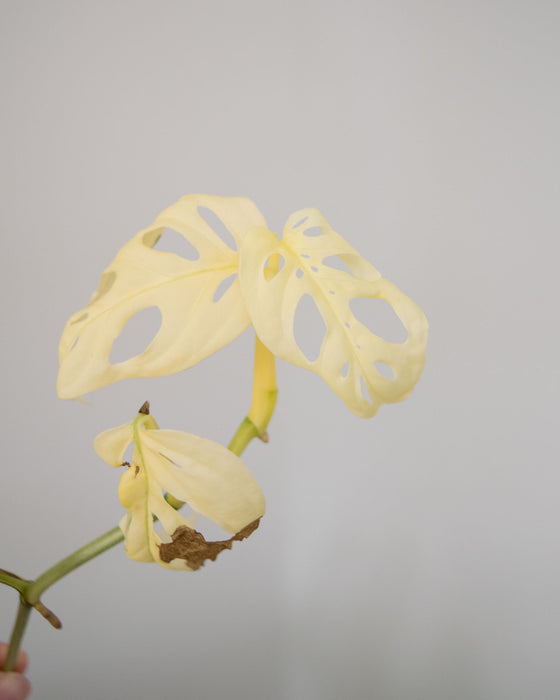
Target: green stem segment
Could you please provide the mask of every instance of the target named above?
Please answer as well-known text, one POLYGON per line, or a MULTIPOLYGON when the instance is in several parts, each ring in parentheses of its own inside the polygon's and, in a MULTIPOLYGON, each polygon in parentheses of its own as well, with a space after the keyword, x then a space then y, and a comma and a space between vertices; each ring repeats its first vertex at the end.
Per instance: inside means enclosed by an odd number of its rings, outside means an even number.
POLYGON ((15 667, 18 652, 31 610, 35 607, 44 609, 40 602, 41 595, 48 588, 75 569, 122 541, 124 536, 120 528, 116 527, 77 550, 47 570, 34 581, 26 581, 19 579, 24 584, 21 589, 20 605, 10 640, 6 657, 2 671, 12 671, 15 667))
POLYGON ((0 569, 0 583, 7 585, 15 589, 21 594, 29 582, 26 580, 14 574, 3 569, 0 569))
POLYGON ((24 600, 22 595, 20 602, 9 645, 3 668, 2 670, 6 672, 15 670, 18 653, 21 642, 32 607, 24 600))
POLYGON ((237 456, 240 456, 243 452, 245 448, 251 441, 253 439, 259 436, 259 430, 247 416, 241 423, 227 448, 237 456))
MULTIPOLYGON (((16 589, 20 594, 20 603, 9 645, 3 671, 12 671, 15 667, 17 656, 30 613, 33 607, 45 610, 40 601, 41 596, 49 587, 74 570, 122 541, 124 536, 120 528, 116 527, 77 550, 47 570, 34 581, 28 581, 6 571, 0 569, 0 583, 4 583, 16 589)), ((240 425, 228 447, 235 455, 240 456, 253 438, 258 437, 264 441, 268 441, 266 430, 275 408, 277 393, 275 373, 275 358, 256 337, 253 394, 251 407, 247 416, 240 425)), ((151 420, 144 415, 141 420, 145 422, 151 420)), ((176 505, 172 503, 173 507, 180 507, 181 502, 177 501, 176 505)), ((154 425, 148 426, 158 428, 152 418, 154 425)))
POLYGON ((24 593, 26 601, 33 606, 38 603, 43 592, 59 580, 80 566, 124 540, 124 535, 119 527, 116 527, 85 545, 59 562, 39 576, 37 579, 29 584, 24 593))

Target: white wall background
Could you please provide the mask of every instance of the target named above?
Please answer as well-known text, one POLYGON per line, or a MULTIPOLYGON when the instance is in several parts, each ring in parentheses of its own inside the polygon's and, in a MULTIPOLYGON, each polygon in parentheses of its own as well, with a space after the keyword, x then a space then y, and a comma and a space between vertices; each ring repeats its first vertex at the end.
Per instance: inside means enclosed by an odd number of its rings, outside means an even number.
MULTIPOLYGON (((269 445, 252 444, 244 457, 265 490, 269 509, 258 534, 194 576, 131 562, 119 547, 66 578, 45 595, 45 603, 63 618, 64 630, 58 633, 35 615, 25 636, 35 697, 45 700, 147 699, 232 700, 548 700, 559 695, 558 370, 559 3, 406 1, 192 2, 3 0, 1 25, 2 361, 1 522, 0 566, 30 578, 116 523, 122 514, 116 491, 119 475, 95 456, 91 441, 99 431, 127 421, 147 398, 160 424, 227 442, 249 405, 253 340, 249 334, 187 373, 161 379, 130 380, 92 394, 89 407, 56 399, 57 342, 66 319, 86 301, 118 248, 184 193, 251 196, 277 232, 292 210, 317 206, 336 230, 423 308, 432 326, 425 373, 412 397, 366 421, 354 417, 319 378, 289 365, 279 365, 280 394, 269 445)), ((7 639, 17 604, 14 593, 0 590, 0 629, 7 639)))

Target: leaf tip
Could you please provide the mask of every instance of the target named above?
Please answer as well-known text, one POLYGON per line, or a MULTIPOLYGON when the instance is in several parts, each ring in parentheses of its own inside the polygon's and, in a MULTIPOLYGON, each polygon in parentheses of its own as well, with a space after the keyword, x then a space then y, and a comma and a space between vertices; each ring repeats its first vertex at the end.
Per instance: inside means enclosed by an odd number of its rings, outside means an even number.
POLYGON ((140 414, 146 415, 150 415, 150 405, 149 401, 145 401, 140 408, 138 412, 140 414))

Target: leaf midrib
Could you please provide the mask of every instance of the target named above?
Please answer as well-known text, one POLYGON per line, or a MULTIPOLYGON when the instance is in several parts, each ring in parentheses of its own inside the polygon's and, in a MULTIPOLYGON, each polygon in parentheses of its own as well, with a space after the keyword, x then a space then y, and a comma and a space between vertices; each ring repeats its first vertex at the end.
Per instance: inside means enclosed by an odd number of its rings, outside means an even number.
MULTIPOLYGON (((99 312, 82 325, 77 327, 78 332, 77 336, 84 332, 86 328, 93 323, 97 322, 103 315, 141 295, 147 292, 151 292, 166 285, 179 282, 190 277, 194 277, 214 272, 229 270, 238 271, 239 264, 210 268, 178 276, 144 288, 140 291, 124 298, 107 308, 99 312)), ((83 314, 87 306, 82 311, 83 314)))

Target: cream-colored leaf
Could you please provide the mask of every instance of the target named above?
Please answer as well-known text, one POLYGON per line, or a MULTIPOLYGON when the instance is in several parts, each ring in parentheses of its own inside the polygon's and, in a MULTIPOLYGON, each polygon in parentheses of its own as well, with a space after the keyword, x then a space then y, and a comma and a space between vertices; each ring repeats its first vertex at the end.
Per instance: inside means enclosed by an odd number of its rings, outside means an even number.
POLYGON ((214 442, 179 431, 169 430, 158 430, 144 432, 143 442, 149 455, 152 471, 163 489, 179 499, 187 502, 197 512, 211 519, 227 532, 235 533, 264 514, 265 501, 261 489, 241 460, 225 447, 214 442))
POLYGON ((194 365, 231 341, 251 324, 240 293, 237 276, 227 290, 227 281, 238 272, 238 251, 229 247, 201 216, 207 209, 220 219, 232 235, 239 250, 245 235, 253 228, 266 226, 264 219, 254 204, 246 198, 226 198, 189 194, 164 211, 149 228, 142 231, 123 247, 103 274, 97 291, 86 306, 71 317, 64 330, 59 347, 60 370, 58 380, 58 393, 61 398, 73 398, 126 377, 159 376, 177 372, 194 365), (111 363, 110 356, 113 344, 129 320, 137 313, 150 307, 157 307, 161 313, 161 325, 156 335, 144 351, 122 362, 111 363), (174 230, 197 251, 198 258, 194 260, 161 250, 156 245, 163 233, 162 244, 165 240, 165 229, 174 230))
POLYGON ((121 459, 127 446, 124 442, 127 427, 128 443, 134 441, 133 457, 119 484, 119 499, 128 512, 121 522, 127 554, 136 561, 154 561, 166 568, 178 570, 194 570, 200 567, 207 558, 214 559, 221 550, 231 548, 233 541, 245 538, 257 525, 265 510, 264 496, 256 481, 241 460, 221 445, 183 432, 144 428, 147 418, 140 416, 133 424, 105 432, 96 438, 95 447, 99 455, 113 466, 121 459), (194 530, 193 518, 186 518, 165 500, 165 493, 186 502, 195 513, 208 517, 235 537, 221 542, 206 542, 202 535, 194 530))
POLYGON ((260 339, 274 355, 296 365, 314 371, 328 383, 354 413, 363 417, 373 416, 383 403, 401 401, 409 395, 419 378, 423 369, 427 336, 427 321, 421 309, 387 280, 338 234, 333 231, 317 210, 307 209, 294 213, 288 220, 281 240, 265 229, 255 229, 246 236, 241 250, 240 269, 241 289, 255 330, 260 339), (381 299, 389 303, 407 331, 408 337, 404 343, 390 342, 372 332, 355 317, 350 308, 350 302, 356 298, 381 299), (311 295, 327 328, 317 358, 311 361, 297 344, 294 332, 294 321, 297 307, 305 295, 311 295), (391 368, 394 379, 383 377, 374 363, 384 363, 391 368), (279 256, 279 272, 271 275, 268 266, 279 256), (336 256, 342 270, 331 267, 332 256, 336 256))
POLYGON ((132 424, 129 423, 103 432, 96 437, 94 441, 94 449, 101 458, 113 467, 117 467, 122 466, 125 452, 133 437, 132 424))

